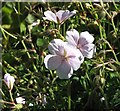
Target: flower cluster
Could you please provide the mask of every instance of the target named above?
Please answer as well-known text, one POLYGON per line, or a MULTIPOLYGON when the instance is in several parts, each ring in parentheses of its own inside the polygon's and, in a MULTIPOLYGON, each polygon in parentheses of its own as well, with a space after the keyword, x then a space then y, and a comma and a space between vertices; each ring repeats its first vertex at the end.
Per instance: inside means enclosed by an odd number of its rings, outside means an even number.
MULTIPOLYGON (((53 70, 57 70, 56 71, 60 79, 68 79, 72 76, 73 72, 73 70, 78 70, 80 66, 83 62, 84 61, 84 57, 91 58, 92 58, 95 50, 94 50, 95 45, 93 44, 94 38, 88 31, 82 32, 79 35, 79 32, 77 30, 73 29, 71 30, 66 32, 66 42, 64 42, 60 39, 55 39, 51 41, 48 47, 48 49, 51 54, 47 55, 44 60, 45 65, 47 69, 53 70)), ((52 11, 48 11, 44 12, 45 17, 42 18, 45 20, 47 20, 52 21, 61 25, 62 24, 69 18, 77 13, 75 12, 77 11, 71 11, 71 12, 68 10, 59 10, 58 12, 54 13, 52 11)))
POLYGON ((66 38, 66 40, 68 41, 64 42, 60 39, 55 39, 51 41, 48 47, 48 49, 51 54, 47 55, 44 60, 44 61, 46 68, 50 69, 51 70, 56 70, 57 73, 60 79, 68 79, 72 76, 73 72, 73 70, 78 70, 80 66, 83 62, 84 61, 84 57, 91 58, 93 57, 94 49, 95 45, 92 42, 94 41, 94 37, 86 31, 79 34, 74 28, 73 30, 67 31, 66 38))
POLYGON ((45 11, 44 13, 45 17, 42 18, 45 20, 47 20, 52 21, 56 23, 63 24, 67 19, 76 14, 76 11, 75 10, 70 12, 69 10, 64 10, 66 11, 62 10, 57 11, 59 12, 54 13, 51 11, 45 11))

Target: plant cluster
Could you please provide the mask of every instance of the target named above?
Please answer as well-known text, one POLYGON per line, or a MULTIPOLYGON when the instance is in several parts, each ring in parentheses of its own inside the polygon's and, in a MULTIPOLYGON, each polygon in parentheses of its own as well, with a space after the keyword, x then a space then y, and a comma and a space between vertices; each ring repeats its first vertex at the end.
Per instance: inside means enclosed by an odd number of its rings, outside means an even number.
POLYGON ((120 3, 112 1, 113 2, 104 2, 99 2, 32 2, 2 2, 2 23, 0 26, 0 30, 2 34, 2 44, 0 45, 2 48, 2 70, 3 74, 2 79, 2 88, 0 89, 0 93, 2 96, 0 103, 3 111, 32 111, 47 110, 54 111, 52 110, 61 111, 91 111, 119 111, 120 107, 120 38, 120 3))

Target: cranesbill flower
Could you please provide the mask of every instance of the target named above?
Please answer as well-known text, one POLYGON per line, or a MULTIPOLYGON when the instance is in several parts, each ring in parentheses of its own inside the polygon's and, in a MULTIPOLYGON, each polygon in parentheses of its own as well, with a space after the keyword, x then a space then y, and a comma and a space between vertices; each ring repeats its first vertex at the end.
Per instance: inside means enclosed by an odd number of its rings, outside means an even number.
POLYGON ((14 77, 7 73, 7 74, 4 75, 4 80, 10 90, 14 89, 13 88, 13 85, 15 81, 14 77))
POLYGON ((76 14, 76 11, 71 11, 71 12, 68 10, 59 10, 58 12, 54 13, 51 11, 45 11, 44 13, 45 17, 42 18, 45 20, 54 21, 56 23, 63 24, 64 22, 65 21, 72 16, 76 14))
POLYGON ((53 39, 55 40, 52 40, 48 47, 49 51, 52 54, 47 55, 44 60, 44 61, 46 68, 50 69, 51 70, 56 70, 57 73, 60 79, 68 79, 72 76, 73 72, 73 70, 78 70, 78 69, 83 61, 84 61, 84 58, 82 54, 79 50, 75 48, 71 45, 67 44, 68 43, 61 41, 63 40, 57 39, 53 39))
POLYGON ((82 53, 84 57, 91 58, 92 58, 95 51, 95 45, 93 44, 94 38, 91 34, 90 35, 88 31, 81 32, 79 35, 78 30, 77 32, 74 28, 73 30, 67 31, 66 40, 67 38, 68 43, 79 49, 82 53))

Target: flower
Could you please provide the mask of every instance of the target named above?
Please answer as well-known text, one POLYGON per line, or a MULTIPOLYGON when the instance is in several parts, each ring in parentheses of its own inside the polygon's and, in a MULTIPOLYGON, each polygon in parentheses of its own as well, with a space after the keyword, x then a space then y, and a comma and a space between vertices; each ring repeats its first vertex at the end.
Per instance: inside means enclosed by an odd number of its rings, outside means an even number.
POLYGON ((84 59, 83 55, 82 54, 79 50, 75 48, 71 45, 67 44, 68 43, 61 41, 63 40, 57 39, 53 39, 55 40, 52 40, 48 47, 49 51, 52 54, 47 55, 44 60, 44 61, 46 68, 50 69, 51 70, 56 70, 57 73, 60 79, 68 79, 72 76, 73 72, 73 70, 78 70, 78 69, 83 61, 84 59))
POLYGON ((92 58, 95 51, 95 45, 93 44, 94 38, 91 34, 90 35, 88 31, 81 32, 79 35, 78 30, 77 32, 74 28, 73 30, 67 31, 66 40, 67 38, 68 43, 79 49, 82 53, 84 57, 91 58, 92 58))
POLYGON ((28 107, 29 106, 34 106, 34 104, 33 103, 29 103, 28 107))
POLYGON ((72 16, 76 14, 76 11, 71 11, 71 12, 68 10, 59 10, 58 12, 54 13, 51 11, 45 11, 44 13, 45 17, 43 17, 44 20, 55 21, 53 22, 58 23, 63 24, 64 22, 65 21, 72 16))
POLYGON ((7 74, 4 75, 4 80, 10 90, 14 89, 13 88, 13 85, 15 81, 14 77, 7 73, 7 74))
POLYGON ((25 104, 25 98, 21 97, 17 97, 16 100, 17 103, 20 104, 25 104))

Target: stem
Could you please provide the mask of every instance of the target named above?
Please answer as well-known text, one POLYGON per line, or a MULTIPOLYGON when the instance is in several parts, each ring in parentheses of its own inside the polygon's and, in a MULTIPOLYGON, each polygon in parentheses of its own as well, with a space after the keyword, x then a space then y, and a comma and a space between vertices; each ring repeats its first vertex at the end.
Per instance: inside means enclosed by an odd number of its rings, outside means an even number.
POLYGON ((0 24, 0 28, 3 34, 4 34, 4 32, 15 39, 16 39, 18 38, 8 32, 4 29, 3 29, 1 25, 0 24))
MULTIPOLYGON (((23 40, 21 41, 23 46, 24 47, 26 52, 27 52, 28 57, 30 60, 31 57, 29 53, 25 44, 23 40)), ((38 71, 34 63, 33 64, 33 68, 34 68, 37 73, 38 71)))
POLYGON ((72 110, 71 109, 71 81, 69 79, 68 86, 68 90, 67 88, 68 96, 68 111, 72 110))
POLYGON ((103 41, 105 41, 108 45, 112 52, 117 63, 118 62, 119 62, 115 53, 112 47, 107 40, 103 39, 103 41))
POLYGON ((58 26, 58 30, 60 31, 61 25, 60 23, 58 26))
POLYGON ((0 103, 8 104, 15 105, 15 103, 8 102, 3 100, 0 100, 0 103))
POLYGON ((117 35, 117 31, 114 23, 113 16, 111 20, 112 24, 112 25, 116 35, 117 35))
POLYGON ((9 90, 10 96, 12 103, 14 103, 14 101, 12 95, 11 90, 9 90))
POLYGON ((107 110, 109 110, 108 102, 106 96, 106 94, 105 94, 103 89, 100 87, 99 88, 102 94, 105 99, 105 105, 107 110))

